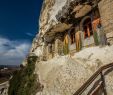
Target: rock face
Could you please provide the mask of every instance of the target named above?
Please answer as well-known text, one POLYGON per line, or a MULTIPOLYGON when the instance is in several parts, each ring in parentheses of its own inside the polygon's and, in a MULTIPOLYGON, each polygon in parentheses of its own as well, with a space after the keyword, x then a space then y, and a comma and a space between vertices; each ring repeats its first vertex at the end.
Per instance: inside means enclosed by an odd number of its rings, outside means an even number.
MULTIPOLYGON (((36 55, 38 55, 36 54, 41 55, 39 56, 44 55, 44 48, 45 44, 44 39, 45 41, 44 34, 50 31, 48 30, 52 28, 52 26, 59 24, 57 23, 59 23, 57 19, 56 20, 56 15, 57 15, 59 11, 61 11, 63 7, 67 4, 70 4, 68 3, 74 0, 44 0, 40 16, 39 24, 40 30, 39 28, 39 32, 34 39, 33 42, 31 50, 32 53, 33 51, 36 55), (38 48, 40 45, 40 48, 38 50, 42 52, 38 52, 37 54, 37 46, 38 48)), ((51 35, 51 38, 49 37, 51 40, 52 36, 51 35)))
POLYGON ((0 95, 8 95, 9 82, 8 80, 7 82, 5 82, 1 84, 0 85, 0 95))
MULTIPOLYGON (((67 56, 61 56, 57 57, 45 62, 44 61, 38 62, 37 62, 36 66, 36 70, 35 72, 39 75, 40 79, 40 81, 44 86, 43 91, 41 92, 39 92, 35 95, 73 95, 79 87, 85 83, 87 79, 91 77, 91 76, 97 69, 103 65, 105 65, 109 63, 113 62, 112 56, 113 58, 113 52, 110 52, 113 50, 113 46, 107 47, 107 46, 103 48, 95 47, 84 49, 84 50, 80 52, 75 54, 73 57, 67 56)), ((112 72, 107 75, 106 75, 105 79, 106 83, 106 87, 108 95, 112 95, 113 89, 113 82, 112 80, 113 76, 113 72, 112 72)), ((86 95, 85 93, 84 95, 86 95)))
MULTIPOLYGON (((72 54, 75 56, 73 56, 69 55, 71 54, 65 55, 58 55, 53 58, 49 60, 45 60, 44 57, 46 55, 45 46, 48 44, 47 48, 50 47, 56 43, 58 43, 62 40, 57 39, 55 43, 50 44, 49 42, 47 43, 46 42, 44 35, 54 26, 58 24, 60 22, 56 19, 56 15, 57 15, 59 11, 61 11, 64 6, 69 4, 72 0, 44 0, 41 12, 40 19, 40 28, 39 32, 34 40, 32 46, 31 51, 30 53, 35 55, 40 58, 37 60, 35 72, 36 73, 39 75, 39 80, 44 87, 42 91, 37 93, 36 95, 73 95, 81 85, 86 82, 87 79, 91 77, 91 76, 98 68, 102 66, 110 63, 113 62, 113 46, 98 47, 94 46, 96 47, 83 48, 83 50, 77 53, 72 54)), ((112 95, 113 89, 113 80, 112 82, 113 75, 111 72, 110 75, 106 76, 105 78, 107 87, 106 87, 108 95, 112 95)), ((103 2, 99 2, 100 6, 102 6, 103 2)), ((104 17, 104 13, 100 15, 102 15, 102 20, 104 17)), ((59 45, 61 48, 63 43, 59 45)), ((101 10, 103 10, 103 7, 100 7, 101 10)), ((76 1, 81 1, 79 0, 74 0, 76 1)), ((110 0, 106 0, 107 1, 111 2, 110 1, 110 0)), ((104 2, 105 0, 104 0, 102 1, 104 2)), ((56 44, 55 47, 57 47, 56 44)))
POLYGON ((108 36, 106 37, 110 39, 108 39, 109 41, 109 42, 113 43, 112 37, 113 33, 113 11, 112 10, 113 6, 111 5, 113 5, 113 1, 109 0, 101 0, 101 2, 97 5, 99 5, 101 18, 103 26, 105 31, 108 32, 106 36, 108 36), (104 5, 104 6, 103 7, 103 5, 104 5), (106 16, 106 14, 107 14, 107 15, 106 16))
POLYGON ((46 32, 47 32, 48 29, 52 26, 58 23, 57 18, 56 20, 56 16, 61 9, 62 11, 62 7, 64 7, 64 5, 65 5, 69 2, 74 0, 44 0, 43 6, 40 17, 40 32, 44 34, 46 32))

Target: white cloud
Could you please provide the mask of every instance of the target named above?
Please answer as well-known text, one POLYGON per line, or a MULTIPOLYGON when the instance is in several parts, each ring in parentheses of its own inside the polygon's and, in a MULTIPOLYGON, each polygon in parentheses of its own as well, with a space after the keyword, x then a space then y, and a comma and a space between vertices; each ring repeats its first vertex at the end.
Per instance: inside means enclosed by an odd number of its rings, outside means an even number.
POLYGON ((31 43, 27 42, 22 40, 23 41, 13 41, 6 38, 0 37, 0 64, 4 64, 5 66, 5 64, 12 65, 16 65, 21 63, 28 53, 29 49, 30 49, 31 43))
POLYGON ((0 37, 0 45, 2 45, 10 42, 9 41, 9 40, 4 38, 0 37))
POLYGON ((34 36, 34 34, 27 32, 26 35, 30 36, 34 36))

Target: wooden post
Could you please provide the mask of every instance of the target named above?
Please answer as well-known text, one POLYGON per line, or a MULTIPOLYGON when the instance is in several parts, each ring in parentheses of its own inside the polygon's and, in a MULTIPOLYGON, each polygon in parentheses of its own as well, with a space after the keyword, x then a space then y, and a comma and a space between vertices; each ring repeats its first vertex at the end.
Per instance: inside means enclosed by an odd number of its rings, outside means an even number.
POLYGON ((103 89, 102 87, 104 94, 104 95, 108 95, 107 94, 105 86, 105 81, 103 73, 101 71, 101 80, 103 81, 102 84, 103 89))

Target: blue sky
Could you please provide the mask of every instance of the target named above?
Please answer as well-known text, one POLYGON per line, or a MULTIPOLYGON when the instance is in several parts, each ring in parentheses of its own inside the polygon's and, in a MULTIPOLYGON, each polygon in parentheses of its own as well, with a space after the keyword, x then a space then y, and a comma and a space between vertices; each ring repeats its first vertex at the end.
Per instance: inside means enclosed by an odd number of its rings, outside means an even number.
POLYGON ((20 64, 28 53, 29 49, 31 46, 32 41, 38 31, 38 24, 39 18, 42 2, 44 0, 0 0, 0 64, 2 64, 7 65, 5 64, 12 65, 16 65, 20 64))

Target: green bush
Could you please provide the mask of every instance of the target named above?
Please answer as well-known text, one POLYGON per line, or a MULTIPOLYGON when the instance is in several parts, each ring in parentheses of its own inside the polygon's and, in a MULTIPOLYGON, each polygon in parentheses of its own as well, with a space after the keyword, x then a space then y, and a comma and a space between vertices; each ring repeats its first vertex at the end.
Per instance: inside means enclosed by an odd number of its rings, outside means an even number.
POLYGON ((34 75, 35 65, 37 58, 36 56, 30 56, 32 57, 28 57, 27 62, 28 62, 27 66, 18 71, 15 72, 13 77, 10 81, 10 85, 8 95, 35 95, 36 93, 37 92, 41 90, 42 90, 42 86, 37 80, 38 78, 36 77, 38 77, 35 73, 34 75))

